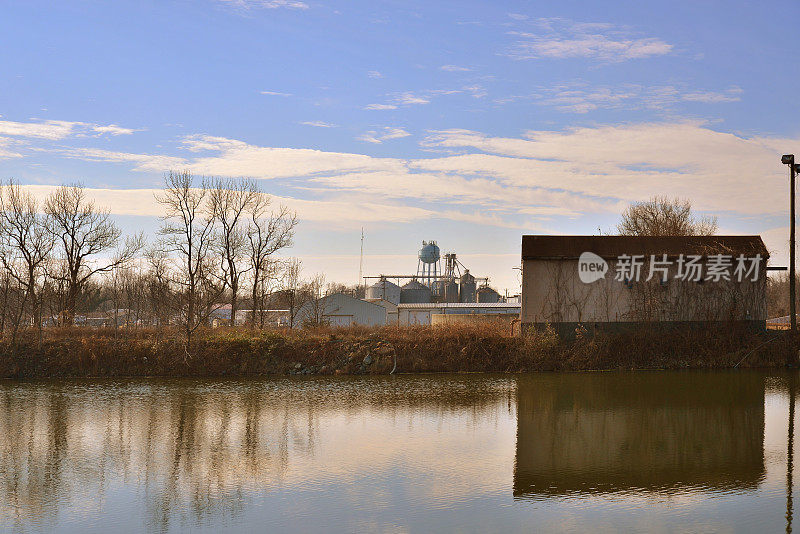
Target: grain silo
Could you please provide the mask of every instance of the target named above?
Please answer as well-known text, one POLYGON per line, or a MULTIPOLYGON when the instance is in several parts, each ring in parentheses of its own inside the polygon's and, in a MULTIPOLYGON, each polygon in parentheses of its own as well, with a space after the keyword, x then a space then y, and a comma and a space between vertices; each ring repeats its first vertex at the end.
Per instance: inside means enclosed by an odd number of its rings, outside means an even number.
POLYGON ((366 289, 365 296, 365 300, 376 300, 381 299, 396 304, 400 303, 401 293, 401 288, 384 277, 381 277, 377 282, 366 289))
POLYGON ((409 281, 409 282, 402 286, 400 294, 400 303, 431 303, 431 290, 426 286, 413 279, 409 281))
POLYGON ((481 286, 477 291, 477 303, 497 303, 501 301, 500 294, 492 288, 488 286, 481 286))
POLYGON ((476 284, 475 277, 471 275, 468 269, 465 269, 464 273, 460 278, 460 302, 465 303, 469 303, 476 302, 476 284))

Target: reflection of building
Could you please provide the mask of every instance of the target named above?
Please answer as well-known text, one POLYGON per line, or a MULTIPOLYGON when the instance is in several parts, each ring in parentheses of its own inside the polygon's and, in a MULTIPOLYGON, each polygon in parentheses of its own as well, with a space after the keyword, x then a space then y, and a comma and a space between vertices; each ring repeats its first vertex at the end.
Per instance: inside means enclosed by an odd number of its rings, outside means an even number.
POLYGON ((516 460, 513 491, 515 496, 535 496, 639 490, 652 491, 691 486, 703 486, 715 489, 755 489, 765 473, 763 447, 764 421, 764 378, 754 374, 702 373, 603 373, 532 376, 519 379, 517 392, 518 412, 516 460))

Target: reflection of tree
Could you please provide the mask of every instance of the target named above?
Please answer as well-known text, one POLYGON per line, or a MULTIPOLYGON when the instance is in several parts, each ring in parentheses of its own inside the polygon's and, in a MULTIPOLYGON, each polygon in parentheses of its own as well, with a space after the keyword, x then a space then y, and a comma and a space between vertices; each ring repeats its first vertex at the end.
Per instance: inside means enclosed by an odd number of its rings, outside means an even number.
POLYGON ((763 438, 764 424, 764 385, 762 377, 750 374, 704 373, 659 373, 630 375, 621 374, 570 374, 520 379, 517 391, 518 409, 517 450, 514 483, 514 495, 545 495, 578 492, 607 492, 631 490, 657 491, 697 485, 717 489, 756 488, 764 474, 763 438))
POLYGON ((268 492, 300 476, 312 477, 320 440, 326 437, 320 430, 321 420, 353 419, 373 413, 411 425, 418 415, 427 420, 449 414, 468 414, 475 422, 492 416, 509 394, 510 384, 467 377, 440 378, 374 378, 348 377, 341 380, 319 379, 239 382, 147 381, 34 385, 0 384, 0 524, 14 523, 22 530, 33 521, 54 525, 62 506, 102 506, 107 487, 120 481, 138 487, 144 505, 143 530, 185 529, 213 518, 240 516, 253 492, 268 492))

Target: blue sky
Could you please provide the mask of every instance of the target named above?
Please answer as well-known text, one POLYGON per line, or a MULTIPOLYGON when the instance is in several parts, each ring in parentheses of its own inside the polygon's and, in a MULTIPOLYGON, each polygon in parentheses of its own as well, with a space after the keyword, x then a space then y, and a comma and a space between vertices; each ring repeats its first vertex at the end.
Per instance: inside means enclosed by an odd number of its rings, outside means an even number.
POLYGON ((423 239, 436 239, 443 249, 458 252, 471 270, 491 277, 500 289, 513 289, 522 233, 592 233, 611 230, 625 204, 661 193, 689 197, 701 212, 718 215, 723 233, 762 233, 777 263, 786 262, 786 176, 778 157, 785 152, 800 152, 797 90, 800 42, 792 21, 800 20, 800 5, 795 2, 676 1, 666 2, 349 2, 213 0, 202 2, 0 2, 0 178, 15 178, 43 194, 53 185, 81 180, 128 230, 156 230, 158 211, 151 194, 169 168, 189 168, 198 174, 256 177, 266 192, 297 210, 302 221, 292 253, 303 259, 307 274, 325 271, 329 280, 356 282, 360 228, 365 227, 366 272, 414 271, 416 250, 423 239))

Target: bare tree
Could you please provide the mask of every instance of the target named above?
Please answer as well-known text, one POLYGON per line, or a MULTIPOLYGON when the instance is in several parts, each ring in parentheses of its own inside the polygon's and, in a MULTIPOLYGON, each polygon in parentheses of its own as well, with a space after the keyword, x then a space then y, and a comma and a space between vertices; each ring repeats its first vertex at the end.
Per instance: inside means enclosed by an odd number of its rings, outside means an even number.
POLYGON ((325 284, 325 275, 318 273, 311 278, 304 286, 304 292, 308 295, 308 299, 302 319, 303 326, 321 326, 327 324, 325 316, 327 301, 327 295, 332 294, 329 292, 324 292, 325 284))
POLYGON ((284 294, 289 314, 289 327, 294 328, 300 310, 307 301, 301 279, 302 263, 298 258, 290 258, 285 264, 283 269, 282 286, 281 290, 284 294))
POLYGON ((717 230, 717 217, 694 217, 690 201, 661 196, 657 196, 645 202, 632 203, 623 213, 621 221, 617 226, 619 235, 640 236, 705 236, 714 235, 717 230))
POLYGON ((259 198, 259 192, 255 183, 251 180, 231 180, 215 179, 211 186, 209 198, 209 206, 210 214, 218 221, 220 228, 217 243, 218 252, 222 261, 222 271, 224 282, 230 290, 230 303, 231 309, 230 324, 235 325, 241 277, 251 269, 247 264, 247 231, 245 227, 248 221, 248 213, 259 198))
POLYGON ((54 236, 46 229, 45 218, 41 215, 37 201, 16 183, 10 181, 3 186, 0 196, 0 246, 2 250, 0 258, 6 271, 19 285, 23 291, 23 301, 17 313, 12 336, 12 346, 15 341, 20 320, 27 300, 32 306, 32 320, 41 333, 41 296, 36 288, 43 283, 46 273, 46 265, 54 245, 54 236))
POLYGON ((297 220, 296 214, 284 206, 280 206, 276 211, 270 211, 271 198, 263 193, 258 195, 250 207, 249 212, 250 219, 247 230, 249 260, 252 280, 251 293, 253 308, 251 316, 251 325, 255 327, 257 313, 263 311, 265 290, 275 271, 275 263, 272 258, 275 253, 292 245, 292 241, 297 220))
POLYGON ((64 268, 60 273, 66 283, 65 307, 63 311, 63 322, 67 325, 73 325, 78 296, 85 283, 94 275, 110 271, 131 259, 141 249, 143 237, 139 236, 126 240, 124 246, 108 261, 102 261, 100 255, 105 252, 110 252, 119 242, 122 233, 110 217, 109 211, 97 208, 93 202, 87 198, 82 185, 62 185, 46 199, 44 206, 48 230, 58 243, 64 268))
POLYGON ((211 273, 210 258, 215 239, 214 218, 209 211, 209 185, 207 179, 202 179, 196 187, 191 173, 187 170, 178 172, 170 171, 165 177, 165 187, 163 193, 156 195, 156 200, 164 207, 166 214, 162 217, 163 223, 160 233, 163 237, 163 245, 165 252, 177 254, 178 270, 175 282, 183 288, 184 303, 182 307, 184 332, 186 337, 186 352, 188 357, 193 332, 208 318, 210 306, 203 304, 219 296, 216 289, 208 290, 211 273))

